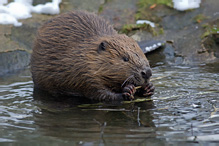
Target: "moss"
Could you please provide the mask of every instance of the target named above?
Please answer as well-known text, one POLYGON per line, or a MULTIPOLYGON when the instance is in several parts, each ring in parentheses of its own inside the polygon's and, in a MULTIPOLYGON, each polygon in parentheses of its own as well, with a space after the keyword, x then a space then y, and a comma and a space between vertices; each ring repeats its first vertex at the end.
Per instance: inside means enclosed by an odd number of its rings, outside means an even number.
POLYGON ((98 8, 98 13, 101 13, 103 10, 103 5, 100 5, 99 10, 98 8))
MULTIPOLYGON (((203 25, 203 27, 205 31, 202 35, 201 37, 202 39, 202 46, 204 47, 204 51, 208 51, 210 53, 214 53, 214 56, 218 58, 219 58, 219 30, 218 25, 219 27, 219 21, 218 19, 214 21, 207 24, 203 25)), ((201 51, 200 53, 202 53, 201 51)))
POLYGON ((145 24, 128 24, 124 25, 120 32, 123 33, 127 34, 133 31, 138 30, 143 30, 147 31, 151 33, 155 36, 157 35, 157 33, 154 28, 152 28, 149 24, 143 23, 145 24))
MULTIPOLYGON (((155 28, 153 28, 148 24, 130 24, 124 25, 122 29, 120 31, 121 33, 125 33, 128 34, 133 31, 138 30, 143 30, 149 32, 154 36, 164 34, 164 30, 163 29, 159 24, 159 23, 162 19, 161 17, 156 15, 151 9, 155 8, 157 4, 162 5, 164 5, 168 7, 173 7, 172 0, 139 0, 139 1, 137 4, 138 9, 135 15, 135 19, 137 20, 141 19, 144 20, 148 20, 157 24, 155 28)), ((159 9, 155 10, 157 11, 161 10, 159 9)), ((162 8, 163 11, 163 7, 159 7, 162 8)))
POLYGON ((159 29, 159 34, 162 35, 160 34, 164 34, 164 29, 162 28, 159 29))
POLYGON ((193 18, 196 23, 200 23, 204 20, 208 18, 209 17, 207 17, 202 14, 200 14, 198 15, 193 18))
POLYGON ((163 5, 170 7, 174 7, 173 6, 172 0, 139 0, 138 5, 137 3, 138 8, 137 12, 135 16, 136 20, 141 19, 146 19, 154 22, 158 22, 160 18, 156 16, 151 13, 150 12, 149 7, 155 4, 158 5, 158 4, 163 5))
POLYGON ((139 0, 138 6, 139 5, 141 7, 147 7, 154 4, 162 4, 170 7, 174 7, 173 6, 172 0, 139 0))
POLYGON ((203 24, 203 29, 204 27, 205 31, 202 35, 201 37, 202 39, 209 36, 213 34, 219 34, 219 29, 217 25, 213 25, 213 26, 206 24, 204 26, 203 24))

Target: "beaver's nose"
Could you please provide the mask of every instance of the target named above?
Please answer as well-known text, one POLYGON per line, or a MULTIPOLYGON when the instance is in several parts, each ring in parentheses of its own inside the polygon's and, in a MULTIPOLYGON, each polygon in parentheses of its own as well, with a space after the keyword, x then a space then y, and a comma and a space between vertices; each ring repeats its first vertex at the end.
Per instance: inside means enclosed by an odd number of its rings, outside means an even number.
POLYGON ((142 70, 141 74, 144 79, 149 79, 152 75, 152 70, 149 68, 144 68, 146 69, 142 70))

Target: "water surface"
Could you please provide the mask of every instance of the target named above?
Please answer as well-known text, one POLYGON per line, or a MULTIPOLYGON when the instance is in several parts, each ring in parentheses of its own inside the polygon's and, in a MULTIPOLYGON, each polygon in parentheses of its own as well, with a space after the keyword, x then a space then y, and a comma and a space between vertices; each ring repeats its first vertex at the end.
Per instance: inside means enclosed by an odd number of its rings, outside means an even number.
POLYGON ((43 99, 49 96, 35 91, 33 95, 33 83, 28 69, 26 70, 0 78, 0 142, 5 144, 12 143, 27 145, 30 143, 34 145, 45 144, 53 145, 56 144, 87 145, 147 145, 201 145, 219 145, 219 139, 219 77, 218 64, 211 65, 202 65, 194 67, 178 66, 159 66, 153 68, 153 82, 156 87, 155 95, 146 100, 138 100, 138 102, 115 104, 105 104, 101 103, 89 104, 75 104, 74 99, 55 100, 47 99, 43 99), (37 99, 32 97, 41 97, 37 99))

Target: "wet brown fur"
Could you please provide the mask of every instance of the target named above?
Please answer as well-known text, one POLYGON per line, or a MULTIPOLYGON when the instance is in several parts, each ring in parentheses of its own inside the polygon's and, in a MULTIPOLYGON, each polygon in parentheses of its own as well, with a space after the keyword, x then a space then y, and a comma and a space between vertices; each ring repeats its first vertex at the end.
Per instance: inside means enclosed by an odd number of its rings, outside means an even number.
POLYGON ((43 25, 38 31, 37 37, 34 46, 31 61, 31 71, 35 87, 40 88, 54 94, 62 94, 75 93, 91 99, 106 100, 121 100, 122 84, 127 78, 133 75, 135 77, 130 80, 136 85, 141 85, 146 81, 141 78, 140 72, 145 68, 149 66, 147 59, 135 41, 125 35, 119 34, 103 19, 91 13, 80 11, 75 11, 69 13, 63 14, 54 18, 43 25), (128 58, 128 61, 124 61, 124 58, 128 58), (104 45, 103 49, 100 45, 104 45))

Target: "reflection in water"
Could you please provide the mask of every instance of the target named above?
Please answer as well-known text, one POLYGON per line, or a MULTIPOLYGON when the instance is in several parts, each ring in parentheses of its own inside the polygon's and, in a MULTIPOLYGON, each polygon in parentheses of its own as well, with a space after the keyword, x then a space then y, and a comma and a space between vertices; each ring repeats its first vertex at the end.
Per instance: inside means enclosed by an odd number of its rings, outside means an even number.
POLYGON ((79 100, 63 97, 64 101, 58 99, 54 100, 50 98, 36 97, 37 96, 45 96, 45 94, 39 94, 39 92, 35 92, 34 97, 36 99, 40 99, 36 104, 41 110, 41 114, 33 114, 35 124, 39 126, 39 131, 44 135, 56 137, 63 139, 77 142, 81 144, 87 142, 98 144, 103 143, 118 143, 129 144, 129 142, 134 141, 138 143, 142 142, 145 138, 155 135, 155 131, 153 129, 154 125, 152 121, 154 119, 150 114, 149 109, 153 108, 153 102, 135 103, 131 104, 111 103, 91 103, 87 100, 85 104, 79 104, 79 100), (53 120, 55 115, 55 119, 60 119, 58 120, 53 120), (48 100, 41 100, 46 99, 48 100))
POLYGON ((33 84, 30 76, 29 71, 6 77, 0 79, 0 142, 22 143, 29 142, 36 144, 64 144, 62 143, 79 145, 111 145, 115 144, 126 145, 152 145, 185 144, 196 145, 197 143, 205 145, 207 143, 215 143, 219 142, 218 128, 219 124, 219 116, 218 111, 219 106, 218 99, 219 76, 217 66, 209 66, 191 67, 172 67, 162 66, 153 68, 153 82, 156 87, 156 91, 151 100, 129 103, 93 103, 83 99, 63 97, 62 99, 54 99, 45 93, 35 90, 33 95, 33 84))

